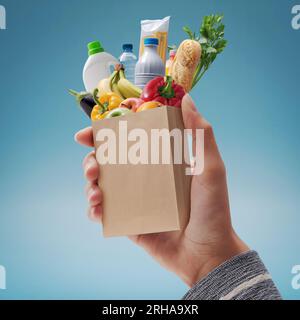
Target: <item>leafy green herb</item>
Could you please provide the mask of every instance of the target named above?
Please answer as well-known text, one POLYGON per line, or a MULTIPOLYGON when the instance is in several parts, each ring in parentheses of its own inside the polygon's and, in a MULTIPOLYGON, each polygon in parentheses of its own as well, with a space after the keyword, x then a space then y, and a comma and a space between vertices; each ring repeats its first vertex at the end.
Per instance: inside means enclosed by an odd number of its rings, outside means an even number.
POLYGON ((203 76, 213 62, 216 58, 225 48, 227 44, 227 40, 224 39, 224 33, 225 27, 222 22, 224 15, 214 15, 204 16, 198 35, 194 32, 187 26, 183 27, 183 31, 187 33, 190 39, 198 41, 201 44, 202 50, 201 60, 199 64, 196 69, 193 80, 192 88, 196 85, 203 76))

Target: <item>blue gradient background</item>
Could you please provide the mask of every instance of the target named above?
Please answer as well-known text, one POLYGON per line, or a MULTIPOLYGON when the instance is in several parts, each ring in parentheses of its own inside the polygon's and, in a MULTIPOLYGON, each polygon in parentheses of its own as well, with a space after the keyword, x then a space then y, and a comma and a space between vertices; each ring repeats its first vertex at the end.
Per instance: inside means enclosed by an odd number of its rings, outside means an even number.
POLYGON ((300 219, 299 126, 300 32, 291 28, 291 7, 299 1, 276 0, 226 1, 155 1, 150 1, 42 0, 1 0, 7 11, 7 31, 0 31, 1 150, 0 215, 0 263, 7 269, 7 290, 0 292, 0 299, 38 299, 43 298, 56 299, 150 298, 180 298, 188 289, 176 276, 164 270, 145 253, 125 238, 103 239, 99 225, 91 223, 86 217, 86 202, 83 190, 85 184, 80 162, 88 150, 75 144, 72 137, 76 130, 88 125, 89 121, 76 107, 72 98, 67 95, 66 88, 82 89, 81 73, 86 57, 86 43, 99 38, 108 52, 118 56, 123 42, 133 42, 136 50, 139 42, 139 21, 143 18, 158 18, 171 15, 170 44, 178 43, 186 37, 181 29, 185 24, 196 30, 205 14, 224 12, 229 46, 192 94, 199 109, 214 126, 217 139, 227 166, 233 221, 238 232, 245 241, 260 253, 285 298, 300 299, 300 292, 291 288, 291 266, 300 263, 300 219))

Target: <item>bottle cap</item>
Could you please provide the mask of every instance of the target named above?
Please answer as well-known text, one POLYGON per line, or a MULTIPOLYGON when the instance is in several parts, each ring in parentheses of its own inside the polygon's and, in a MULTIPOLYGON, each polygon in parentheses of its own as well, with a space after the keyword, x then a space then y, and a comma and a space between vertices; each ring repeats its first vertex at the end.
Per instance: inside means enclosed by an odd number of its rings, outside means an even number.
POLYGON ((133 45, 131 44, 123 44, 122 49, 123 47, 123 51, 132 51, 133 49, 133 45))
POLYGON ((88 43, 87 48, 88 46, 88 52, 89 56, 93 55, 97 53, 103 52, 104 50, 100 42, 98 41, 95 41, 88 43))
POLYGON ((158 45, 159 41, 158 38, 145 38, 144 41, 144 45, 158 45))

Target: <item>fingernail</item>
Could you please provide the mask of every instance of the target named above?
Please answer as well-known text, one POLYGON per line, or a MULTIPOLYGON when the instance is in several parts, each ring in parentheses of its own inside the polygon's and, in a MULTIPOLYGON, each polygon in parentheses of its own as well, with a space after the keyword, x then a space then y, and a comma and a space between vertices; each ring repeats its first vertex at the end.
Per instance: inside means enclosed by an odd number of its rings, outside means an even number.
POLYGON ((81 132, 85 130, 86 129, 83 129, 79 130, 79 131, 75 133, 74 138, 75 141, 78 142, 78 137, 81 132))
POLYGON ((78 135, 79 132, 77 132, 74 136, 75 143, 76 142, 78 142, 78 137, 77 139, 78 135))

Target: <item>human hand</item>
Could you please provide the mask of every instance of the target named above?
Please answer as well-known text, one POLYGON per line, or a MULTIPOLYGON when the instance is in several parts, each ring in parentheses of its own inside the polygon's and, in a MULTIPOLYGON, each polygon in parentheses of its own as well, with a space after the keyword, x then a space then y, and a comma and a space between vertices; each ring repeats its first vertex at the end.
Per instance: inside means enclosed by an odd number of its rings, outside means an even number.
MULTIPOLYGON (((190 96, 186 95, 182 102, 182 111, 184 124, 186 129, 204 129, 204 170, 202 174, 193 176, 191 187, 191 208, 189 222, 184 230, 178 231, 130 236, 129 238, 142 247, 163 266, 177 274, 186 283, 191 286, 215 268, 225 261, 236 255, 250 250, 236 234, 233 229, 231 222, 226 177, 226 171, 216 143, 211 125, 205 120, 197 110, 190 96)), ((86 190, 89 206, 88 213, 91 219, 101 222, 102 210, 102 193, 97 184, 100 170, 96 160, 94 150, 85 157, 83 164, 84 172, 88 182, 86 190)), ((77 132, 74 139, 79 143, 90 147, 94 146, 92 130, 90 127, 77 132)))

